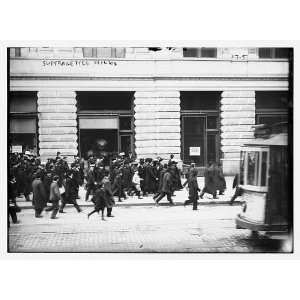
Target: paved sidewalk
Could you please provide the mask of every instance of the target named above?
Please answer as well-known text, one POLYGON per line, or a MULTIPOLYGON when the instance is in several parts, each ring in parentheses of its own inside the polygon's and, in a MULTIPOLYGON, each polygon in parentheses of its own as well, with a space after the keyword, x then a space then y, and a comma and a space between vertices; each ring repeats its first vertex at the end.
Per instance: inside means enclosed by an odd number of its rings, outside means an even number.
MULTIPOLYGON (((227 189, 223 195, 218 196, 218 199, 213 199, 212 195, 206 194, 204 195, 203 199, 199 199, 199 205, 220 205, 229 204, 230 199, 234 192, 232 188, 233 176, 226 176, 225 179, 226 179, 227 189)), ((122 202, 118 202, 115 196, 116 206, 151 206, 155 204, 153 199, 153 195, 150 195, 139 200, 137 196, 129 197, 122 202)), ((173 198, 175 205, 183 205, 184 201, 188 199, 188 192, 185 187, 183 190, 175 192, 175 196, 173 198)), ((89 207, 94 205, 91 201, 85 202, 85 194, 86 192, 83 187, 80 187, 79 193, 80 199, 77 200, 78 204, 83 207, 89 207)), ((21 208, 32 208, 32 202, 28 201, 26 202, 24 197, 20 197, 16 199, 18 204, 21 208)), ((198 183, 201 190, 204 186, 204 177, 198 177, 198 183)), ((161 200, 160 205, 168 205, 166 198, 161 200)), ((240 203, 237 199, 236 204, 240 203)), ((182 179, 182 183, 186 180, 182 179)))

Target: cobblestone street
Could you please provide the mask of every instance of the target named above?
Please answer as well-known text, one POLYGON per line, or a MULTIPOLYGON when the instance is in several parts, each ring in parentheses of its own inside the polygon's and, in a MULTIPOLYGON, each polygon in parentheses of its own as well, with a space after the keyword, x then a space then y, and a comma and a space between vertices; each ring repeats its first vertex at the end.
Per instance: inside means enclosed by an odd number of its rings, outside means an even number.
POLYGON ((232 206, 226 205, 200 205, 198 211, 193 211, 190 206, 184 208, 182 205, 170 206, 162 204, 161 206, 127 206, 117 207, 113 209, 114 218, 107 218, 104 222, 96 213, 87 220, 87 213, 91 211, 93 207, 84 207, 82 213, 77 213, 73 207, 67 207, 65 214, 58 214, 59 220, 50 220, 50 213, 43 212, 44 217, 36 220, 32 209, 23 209, 19 216, 21 224, 11 224, 9 232, 9 252, 16 252, 244 252, 275 252, 282 251, 280 242, 262 236, 258 238, 252 237, 248 230, 236 229, 234 220, 240 209, 239 205, 232 206))

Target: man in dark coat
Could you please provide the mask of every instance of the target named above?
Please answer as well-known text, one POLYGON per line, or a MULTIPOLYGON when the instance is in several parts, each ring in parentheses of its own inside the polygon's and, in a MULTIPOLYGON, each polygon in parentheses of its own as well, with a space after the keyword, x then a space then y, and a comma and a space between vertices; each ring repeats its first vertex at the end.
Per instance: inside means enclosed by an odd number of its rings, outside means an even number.
POLYGON ((96 175, 94 169, 95 165, 91 164, 87 173, 86 181, 87 179, 86 186, 86 192, 85 201, 88 201, 89 197, 90 194, 94 192, 95 188, 96 179, 96 175))
POLYGON ((187 200, 184 202, 184 206, 188 204, 193 203, 193 210, 197 210, 198 200, 197 202, 198 198, 199 200, 198 191, 200 191, 197 180, 197 173, 198 173, 196 169, 192 169, 187 180, 184 184, 184 187, 188 182, 189 196, 189 200, 187 200))
POLYGON ((44 176, 43 181, 44 186, 46 194, 47 200, 48 203, 50 199, 50 188, 52 181, 52 175, 50 171, 49 170, 46 174, 46 176, 44 176))
POLYGON ((145 175, 145 192, 148 193, 153 193, 155 192, 155 188, 156 182, 158 179, 153 172, 153 169, 151 164, 152 160, 153 159, 148 158, 147 160, 146 158, 145 175))
POLYGON ((59 209, 59 202, 61 195, 60 197, 59 184, 58 186, 59 176, 57 175, 56 174, 53 178, 53 180, 50 186, 50 194, 49 199, 52 203, 52 207, 46 210, 51 211, 52 209, 51 219, 55 219, 57 218, 56 216, 59 209))
POLYGON ((118 197, 118 202, 122 202, 121 198, 127 199, 123 189, 122 173, 120 169, 119 171, 115 177, 114 181, 112 185, 112 192, 114 196, 116 194, 118 197))
POLYGON ((216 189, 219 190, 219 195, 223 195, 226 188, 226 183, 222 168, 221 164, 217 164, 219 165, 215 165, 216 175, 216 189))
POLYGON ((79 213, 82 211, 77 203, 77 184, 73 176, 74 176, 72 172, 68 170, 67 175, 65 182, 65 190, 64 197, 62 197, 62 203, 59 212, 62 213, 64 208, 67 203, 73 204, 76 209, 78 212, 79 213))
POLYGON ((212 194, 214 199, 217 199, 216 194, 216 171, 214 166, 212 162, 209 162, 209 164, 207 168, 206 166, 204 173, 205 185, 200 195, 201 200, 202 199, 205 192, 206 193, 212 194))
POLYGON ((159 176, 159 180, 158 189, 157 193, 153 196, 153 200, 154 199, 159 196, 159 195, 162 191, 163 179, 164 175, 166 172, 168 167, 167 164, 164 164, 162 169, 160 169, 159 176))
POLYGON ((171 197, 172 188, 171 190, 172 181, 169 167, 164 174, 163 176, 163 180, 162 185, 161 192, 158 197, 154 198, 154 199, 157 205, 161 199, 165 196, 167 196, 167 200, 171 203, 170 204, 174 205, 174 203, 171 197))
POLYGON ((35 211, 35 216, 36 218, 40 218, 42 217, 41 214, 43 210, 47 203, 47 197, 46 192, 44 188, 43 182, 41 180, 41 172, 39 171, 37 171, 34 176, 35 178, 32 183, 33 196, 33 200, 32 200, 35 211))
POLYGON ((138 174, 141 179, 140 184, 141 190, 144 196, 146 192, 145 191, 145 172, 144 159, 140 159, 139 165, 138 168, 138 174))

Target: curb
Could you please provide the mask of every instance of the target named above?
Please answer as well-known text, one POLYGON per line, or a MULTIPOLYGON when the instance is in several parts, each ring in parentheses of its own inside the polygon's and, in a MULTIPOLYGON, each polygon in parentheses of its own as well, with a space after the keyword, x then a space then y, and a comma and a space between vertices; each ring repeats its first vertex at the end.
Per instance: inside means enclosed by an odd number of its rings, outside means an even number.
MULTIPOLYGON (((133 207, 138 206, 136 207, 143 206, 156 206, 155 202, 151 203, 117 203, 116 202, 115 207, 133 207)), ((208 202, 198 202, 198 205, 201 206, 206 206, 210 205, 214 206, 223 205, 229 205, 230 203, 230 201, 210 201, 208 202)), ((21 209, 34 209, 32 205, 28 206, 24 206, 18 205, 21 209)), ((81 205, 79 204, 80 207, 93 207, 93 204, 85 204, 81 205)), ((234 201, 233 206, 241 205, 243 203, 240 201, 234 201)), ((175 202, 175 206, 183 206, 183 203, 181 202, 175 202)), ((169 203, 160 203, 159 206, 169 206, 169 203)), ((67 204, 66 207, 70 206, 72 204, 67 204)))

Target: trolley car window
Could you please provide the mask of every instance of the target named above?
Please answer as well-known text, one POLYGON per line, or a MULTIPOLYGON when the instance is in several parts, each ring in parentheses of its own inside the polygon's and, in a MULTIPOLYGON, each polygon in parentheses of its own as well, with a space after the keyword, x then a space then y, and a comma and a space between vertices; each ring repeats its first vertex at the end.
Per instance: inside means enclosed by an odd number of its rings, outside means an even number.
POLYGON ((248 158, 247 183, 249 185, 253 185, 257 186, 258 184, 258 173, 259 167, 258 169, 259 163, 259 152, 258 152, 250 151, 252 152, 248 152, 248 158))
POLYGON ((261 186, 266 186, 267 184, 267 152, 262 152, 261 155, 262 153, 262 158, 261 162, 262 160, 261 167, 261 186))

